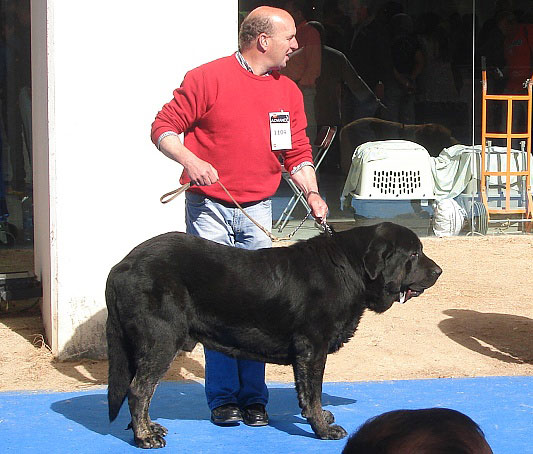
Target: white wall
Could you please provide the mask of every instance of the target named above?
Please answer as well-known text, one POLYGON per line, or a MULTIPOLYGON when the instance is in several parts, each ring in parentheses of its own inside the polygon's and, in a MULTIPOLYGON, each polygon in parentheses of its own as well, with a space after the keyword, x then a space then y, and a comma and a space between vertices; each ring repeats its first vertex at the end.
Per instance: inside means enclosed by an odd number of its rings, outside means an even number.
POLYGON ((53 112, 53 91, 51 95, 51 103, 48 102, 49 92, 54 86, 49 84, 49 75, 48 62, 53 63, 53 59, 48 57, 48 41, 53 41, 53 37, 48 32, 48 6, 45 0, 31 1, 32 25, 31 35, 32 71, 32 122, 33 150, 34 224, 35 228, 34 243, 35 272, 41 281, 43 289, 43 301, 42 312, 48 344, 55 347, 53 351, 57 352, 57 339, 56 298, 51 299, 52 278, 55 274, 55 258, 51 254, 51 247, 50 210, 52 206, 50 202, 50 191, 49 150, 55 149, 49 138, 49 130, 54 129, 49 122, 49 110, 53 112))
POLYGON ((179 185, 180 166, 160 154, 150 140, 150 125, 161 106, 168 101, 189 68, 235 51, 237 42, 237 1, 197 0, 193 1, 159 0, 152 2, 108 0, 77 1, 65 0, 33 0, 32 5, 34 27, 34 54, 39 49, 40 55, 34 58, 34 121, 36 127, 34 143, 39 151, 35 166, 36 271, 43 276, 46 336, 55 354, 64 357, 82 354, 98 357, 105 352, 104 327, 106 316, 104 295, 105 281, 110 268, 137 244, 150 237, 167 231, 184 229, 183 196, 167 205, 160 204, 158 197, 179 185), (47 60, 43 59, 44 46, 36 44, 35 40, 45 32, 44 13, 47 13, 47 60))

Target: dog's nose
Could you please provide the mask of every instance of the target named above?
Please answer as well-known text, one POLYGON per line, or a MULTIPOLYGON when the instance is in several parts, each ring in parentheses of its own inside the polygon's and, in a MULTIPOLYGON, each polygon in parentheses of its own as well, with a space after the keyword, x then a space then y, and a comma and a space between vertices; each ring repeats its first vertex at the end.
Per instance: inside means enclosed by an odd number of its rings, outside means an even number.
POLYGON ((442 269, 437 265, 435 265, 431 271, 431 274, 435 276, 435 278, 438 278, 442 273, 442 269))

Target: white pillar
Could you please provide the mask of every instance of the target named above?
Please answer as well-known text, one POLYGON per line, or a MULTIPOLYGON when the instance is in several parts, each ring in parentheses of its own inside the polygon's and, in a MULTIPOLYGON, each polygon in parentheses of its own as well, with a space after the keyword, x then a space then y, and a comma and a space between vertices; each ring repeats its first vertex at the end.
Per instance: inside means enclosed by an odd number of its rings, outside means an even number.
POLYGON ((158 197, 179 185, 180 166, 159 153, 149 139, 150 126, 157 112, 171 97, 173 89, 179 85, 186 71, 200 64, 233 52, 237 45, 237 1, 199 0, 192 1, 160 0, 149 2, 119 0, 111 1, 32 0, 32 18, 34 181, 36 273, 43 283, 43 315, 48 342, 56 356, 63 358, 75 355, 102 356, 105 352, 104 330, 106 315, 104 292, 106 277, 111 267, 125 256, 135 244, 165 231, 184 230, 183 196, 167 205, 160 204, 158 197))

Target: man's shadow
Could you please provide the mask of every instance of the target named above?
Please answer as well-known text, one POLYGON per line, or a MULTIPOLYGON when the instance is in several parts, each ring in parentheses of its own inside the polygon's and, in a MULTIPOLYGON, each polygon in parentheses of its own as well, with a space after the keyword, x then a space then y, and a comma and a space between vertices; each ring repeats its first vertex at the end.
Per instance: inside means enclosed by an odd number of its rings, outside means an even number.
MULTIPOLYGON (((111 424, 108 419, 107 395, 103 393, 93 393, 54 402, 51 406, 52 410, 96 433, 103 435, 111 435, 128 443, 133 444, 132 432, 126 429, 130 421, 127 399, 124 403, 116 420, 111 424)), ((204 388, 202 384, 194 382, 186 383, 164 382, 159 385, 154 395, 150 408, 150 415, 153 420, 163 419, 168 420, 210 420, 210 412, 206 402, 204 388)), ((268 410, 270 418, 270 426, 288 434, 314 438, 315 436, 311 429, 307 431, 296 426, 307 421, 301 416, 295 390, 291 387, 269 388, 269 399, 268 410)), ((341 406, 353 404, 356 400, 349 398, 336 397, 323 392, 322 397, 323 406, 341 406)))
POLYGON ((456 342, 471 350, 487 356, 507 363, 524 364, 533 364, 533 320, 526 317, 506 314, 492 313, 483 313, 471 310, 450 309, 442 312, 450 317, 440 322, 439 327, 443 333, 456 342))

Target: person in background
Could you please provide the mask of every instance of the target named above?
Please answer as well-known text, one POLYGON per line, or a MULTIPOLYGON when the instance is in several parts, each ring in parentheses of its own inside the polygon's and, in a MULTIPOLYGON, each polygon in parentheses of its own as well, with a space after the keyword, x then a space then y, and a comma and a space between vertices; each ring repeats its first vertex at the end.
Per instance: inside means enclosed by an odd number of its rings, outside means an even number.
POLYGON ((340 0, 325 0, 322 7, 322 20, 321 22, 324 28, 324 32, 321 36, 322 45, 326 45, 331 48, 338 50, 346 54, 353 34, 353 30, 350 16, 346 14, 340 0))
MULTIPOLYGON (((510 12, 503 12, 498 23, 498 27, 501 31, 504 37, 503 46, 505 65, 503 72, 505 81, 504 94, 526 94, 525 83, 531 76, 533 72, 533 24, 520 23, 514 13, 510 12)), ((513 105, 513 123, 512 128, 514 133, 523 133, 527 132, 527 102, 515 102, 513 105)), ((503 119, 502 131, 506 131, 506 115, 503 119)), ((519 140, 515 140, 514 146, 519 147, 519 140)))
POLYGON ((316 137, 317 131, 317 126, 314 107, 316 94, 316 80, 320 76, 321 66, 321 39, 317 30, 308 24, 308 21, 311 17, 312 11, 309 2, 302 0, 290 0, 284 3, 285 8, 292 16, 297 26, 296 31, 296 38, 301 50, 297 57, 291 58, 282 72, 298 84, 304 98, 305 111, 308 123, 307 134, 313 144, 316 137))
POLYGON ((393 121, 409 124, 415 124, 415 97, 417 90, 417 79, 424 68, 425 60, 419 40, 414 31, 414 24, 412 19, 408 14, 400 13, 391 18, 392 34, 391 48, 392 64, 392 76, 389 83, 384 86, 385 98, 388 109, 387 119, 393 121))
POLYGON ((5 66, 6 72, 3 86, 0 94, 2 99, 3 119, 7 137, 12 174, 9 191, 22 197, 27 193, 23 135, 25 132, 26 146, 28 150, 31 162, 31 141, 29 135, 30 131, 25 130, 23 120, 29 118, 21 115, 27 110, 23 107, 26 105, 28 91, 31 86, 31 62, 29 20, 29 1, 11 3, 5 18, 5 66), (22 109, 20 103, 21 98, 23 100, 22 109))
MULTIPOLYGON (((271 246, 271 239, 245 216, 217 182, 221 182, 237 202, 244 207, 247 213, 266 228, 271 229, 272 219, 271 197, 279 186, 281 174, 280 157, 294 182, 302 190, 316 220, 325 220, 328 208, 318 192, 310 145, 305 129, 307 125, 302 95, 295 83, 277 71, 286 66, 289 56, 297 47, 295 21, 286 10, 264 6, 253 10, 242 22, 239 35, 239 51, 189 71, 171 101, 164 105, 152 125, 151 139, 163 153, 183 166, 181 184, 192 183, 186 194, 186 232, 215 242, 246 249, 256 249, 271 246), (184 132, 184 142, 178 137, 184 132)), ((219 425, 233 425, 242 421, 249 426, 263 426, 269 423, 265 407, 268 400, 264 363, 236 358, 205 348, 205 389, 212 422, 219 425)))
MULTIPOLYGON (((337 126, 339 130, 343 126, 351 121, 361 117, 372 116, 381 105, 380 101, 359 75, 343 52, 322 44, 322 63, 320 76, 316 80, 315 115, 318 127, 325 126, 337 126), (347 111, 359 114, 346 119, 343 114, 347 111), (347 104, 351 105, 349 109, 343 108, 347 104)), ((340 170, 340 158, 338 146, 338 134, 328 153, 324 165, 331 170, 340 170)), ((323 39, 325 30, 321 23, 316 21, 309 21, 308 25, 314 27, 320 34, 323 39)), ((297 49, 296 53, 301 52, 297 49)))
MULTIPOLYGON (((391 53, 392 33, 392 17, 403 12, 403 5, 395 1, 388 1, 382 4, 375 2, 369 5, 368 15, 362 25, 357 28, 349 50, 346 55, 354 67, 356 67, 360 75, 378 97, 388 106, 389 102, 386 95, 389 90, 389 86, 395 82, 393 71, 393 62, 391 53)), ((387 111, 387 120, 389 115, 387 111)))

